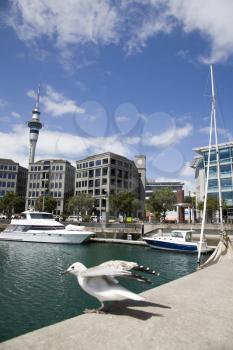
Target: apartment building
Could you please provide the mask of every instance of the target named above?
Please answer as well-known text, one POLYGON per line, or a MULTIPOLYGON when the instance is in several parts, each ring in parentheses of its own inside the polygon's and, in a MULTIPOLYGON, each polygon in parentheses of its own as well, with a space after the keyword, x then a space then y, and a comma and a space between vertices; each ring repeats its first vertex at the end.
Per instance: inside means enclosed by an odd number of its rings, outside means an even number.
POLYGON ((17 163, 10 159, 5 159, 1 158, 0 161, 0 198, 5 196, 8 192, 12 192, 17 194, 20 196, 25 197, 26 193, 27 183, 27 178, 28 170, 17 163))
POLYGON ((49 195, 56 199, 57 203, 56 214, 62 214, 64 210, 65 201, 70 197, 74 195, 74 191, 75 169, 68 161, 59 159, 60 160, 50 159, 48 160, 40 160, 34 163, 30 163, 28 175, 28 179, 26 201, 26 209, 33 208, 35 207, 36 200, 40 197, 49 195))

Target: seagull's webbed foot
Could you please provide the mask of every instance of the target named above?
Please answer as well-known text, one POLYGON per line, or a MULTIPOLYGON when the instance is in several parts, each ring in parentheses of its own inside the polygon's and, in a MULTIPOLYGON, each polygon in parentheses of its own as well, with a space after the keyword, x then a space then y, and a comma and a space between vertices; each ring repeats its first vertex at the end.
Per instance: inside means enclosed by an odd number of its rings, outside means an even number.
POLYGON ((103 314, 107 313, 103 310, 104 308, 104 303, 101 302, 101 306, 99 308, 95 309, 86 309, 85 308, 84 313, 94 313, 99 314, 103 314))

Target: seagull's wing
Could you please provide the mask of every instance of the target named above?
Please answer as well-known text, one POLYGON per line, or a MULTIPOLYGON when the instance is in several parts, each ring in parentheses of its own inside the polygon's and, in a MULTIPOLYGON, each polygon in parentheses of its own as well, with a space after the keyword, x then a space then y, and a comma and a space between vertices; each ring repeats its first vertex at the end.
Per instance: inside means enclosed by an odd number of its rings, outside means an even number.
POLYGON ((109 260, 111 261, 107 261, 99 265, 99 266, 103 266, 112 268, 125 271, 128 271, 138 266, 138 264, 134 262, 132 262, 121 260, 109 260))
POLYGON ((112 279, 116 284, 117 280, 113 277, 124 277, 137 280, 138 281, 146 283, 151 284, 152 282, 143 276, 134 273, 134 271, 131 272, 130 270, 137 270, 138 268, 138 264, 133 262, 124 261, 118 260, 111 260, 113 261, 108 261, 101 264, 95 267, 90 268, 82 272, 81 271, 81 276, 84 277, 98 277, 96 276, 108 277, 112 279))
POLYGON ((80 275, 82 277, 91 277, 106 276, 110 276, 114 277, 119 276, 131 275, 132 274, 128 271, 111 267, 98 265, 98 266, 90 268, 87 269, 81 272, 80 275))
POLYGON ((125 271, 130 271, 133 273, 134 271, 138 271, 149 274, 155 275, 159 275, 159 273, 149 267, 143 265, 139 265, 139 264, 135 262, 131 262, 122 260, 110 260, 112 261, 108 261, 101 264, 98 266, 103 266, 110 267, 118 269, 125 271))

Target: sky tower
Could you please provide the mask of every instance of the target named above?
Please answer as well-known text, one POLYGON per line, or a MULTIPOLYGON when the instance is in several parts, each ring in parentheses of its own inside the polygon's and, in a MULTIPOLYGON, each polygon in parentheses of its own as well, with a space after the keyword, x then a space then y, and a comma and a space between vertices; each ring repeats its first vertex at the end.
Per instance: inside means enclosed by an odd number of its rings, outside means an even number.
POLYGON ((30 130, 29 135, 30 144, 29 157, 29 163, 34 163, 35 153, 36 146, 39 134, 39 130, 42 128, 42 124, 40 121, 39 101, 40 95, 40 87, 39 85, 36 97, 36 103, 35 107, 32 112, 32 118, 27 123, 30 130))

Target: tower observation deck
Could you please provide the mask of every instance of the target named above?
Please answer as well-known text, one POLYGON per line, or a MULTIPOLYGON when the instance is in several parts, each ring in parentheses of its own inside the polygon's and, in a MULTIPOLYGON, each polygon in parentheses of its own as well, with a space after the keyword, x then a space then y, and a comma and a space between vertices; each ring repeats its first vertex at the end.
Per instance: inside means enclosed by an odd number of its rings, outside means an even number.
POLYGON ((42 128, 42 124, 40 121, 39 101, 40 95, 40 87, 38 87, 38 89, 36 97, 36 103, 35 107, 32 112, 32 116, 31 120, 28 121, 27 124, 30 130, 29 133, 30 148, 29 151, 29 163, 34 163, 35 153, 36 146, 39 134, 39 130, 42 128))

